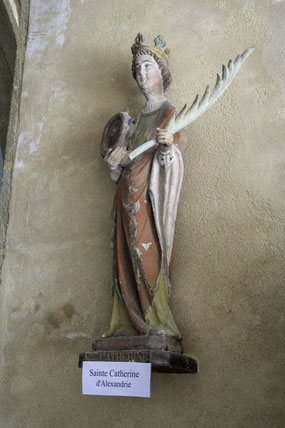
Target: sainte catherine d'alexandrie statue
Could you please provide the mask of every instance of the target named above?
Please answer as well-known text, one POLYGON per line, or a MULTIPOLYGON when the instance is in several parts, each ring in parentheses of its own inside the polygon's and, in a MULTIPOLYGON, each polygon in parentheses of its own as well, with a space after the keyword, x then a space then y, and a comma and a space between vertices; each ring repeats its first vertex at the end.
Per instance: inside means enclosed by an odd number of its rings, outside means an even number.
MULTIPOLYGON (((173 258, 173 243, 178 205, 184 170, 182 153, 186 143, 185 127, 207 110, 229 86, 245 59, 250 55, 254 48, 249 48, 240 56, 223 67, 221 78, 218 74, 214 89, 210 91, 208 85, 201 99, 197 95, 189 110, 186 106, 179 112, 164 95, 172 82, 168 59, 170 52, 161 36, 155 37, 153 46, 145 44, 143 35, 139 33, 132 47, 132 74, 145 98, 146 102, 135 118, 130 117, 128 111, 116 114, 109 121, 104 130, 101 145, 101 154, 109 168, 111 177, 117 184, 113 207, 113 285, 114 305, 109 329, 93 346, 93 350, 124 349, 122 343, 129 349, 159 349, 163 351, 160 362, 150 357, 157 366, 162 366, 164 356, 170 351, 182 353, 182 348, 175 345, 175 341, 181 344, 181 336, 168 303, 168 298, 171 285, 170 277, 173 258)), ((180 369, 171 371, 187 371, 187 364, 180 359, 180 369)), ((168 360, 168 367, 178 365, 174 357, 168 360)), ((86 360, 87 353, 82 359, 86 360)))

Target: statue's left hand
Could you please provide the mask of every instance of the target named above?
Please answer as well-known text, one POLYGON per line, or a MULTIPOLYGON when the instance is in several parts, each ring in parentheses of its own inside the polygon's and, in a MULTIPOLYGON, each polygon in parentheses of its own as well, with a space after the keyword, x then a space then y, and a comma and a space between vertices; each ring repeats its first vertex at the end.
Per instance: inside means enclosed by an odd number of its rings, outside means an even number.
POLYGON ((104 158, 104 159, 108 164, 111 167, 118 167, 123 161, 126 158, 127 154, 127 149, 124 147, 118 146, 113 150, 111 152, 111 149, 109 150, 104 158))
POLYGON ((156 139, 158 143, 162 145, 162 149, 167 149, 167 150, 172 146, 174 138, 173 139, 173 134, 164 129, 157 128, 156 139))

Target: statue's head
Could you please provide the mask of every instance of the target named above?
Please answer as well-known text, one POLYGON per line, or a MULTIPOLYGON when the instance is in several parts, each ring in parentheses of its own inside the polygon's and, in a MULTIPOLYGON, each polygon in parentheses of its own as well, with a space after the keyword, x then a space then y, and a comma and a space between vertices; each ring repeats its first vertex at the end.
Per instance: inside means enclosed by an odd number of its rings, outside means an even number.
POLYGON ((171 50, 163 48, 167 45, 164 41, 161 36, 157 36, 154 40, 155 46, 149 46, 144 44, 144 36, 139 32, 132 47, 133 58, 132 65, 132 73, 140 88, 143 93, 151 91, 161 91, 162 94, 167 91, 171 84, 172 79, 170 71, 168 67, 168 57, 171 50))

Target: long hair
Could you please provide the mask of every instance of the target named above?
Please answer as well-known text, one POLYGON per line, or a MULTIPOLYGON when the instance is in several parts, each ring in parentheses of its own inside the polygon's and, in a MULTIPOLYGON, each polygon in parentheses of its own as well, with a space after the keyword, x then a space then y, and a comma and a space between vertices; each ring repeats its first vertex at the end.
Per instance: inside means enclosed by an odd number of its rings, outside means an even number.
POLYGON ((166 92, 169 88, 171 84, 172 80, 171 74, 169 69, 165 61, 157 56, 155 53, 150 50, 144 49, 143 50, 139 50, 133 57, 132 64, 132 74, 135 80, 136 80, 136 60, 139 56, 144 55, 149 55, 153 57, 157 63, 161 71, 162 78, 163 84, 163 91, 166 92))

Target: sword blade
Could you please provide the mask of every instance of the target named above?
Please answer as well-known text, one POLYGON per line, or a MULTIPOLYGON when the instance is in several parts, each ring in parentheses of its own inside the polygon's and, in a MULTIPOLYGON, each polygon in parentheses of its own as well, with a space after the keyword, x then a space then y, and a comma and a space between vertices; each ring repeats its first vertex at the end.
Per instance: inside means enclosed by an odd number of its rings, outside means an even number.
POLYGON ((130 153, 128 153, 128 156, 131 162, 135 157, 136 157, 143 153, 147 150, 152 147, 157 143, 156 139, 152 139, 139 146, 137 149, 130 151, 130 153))

